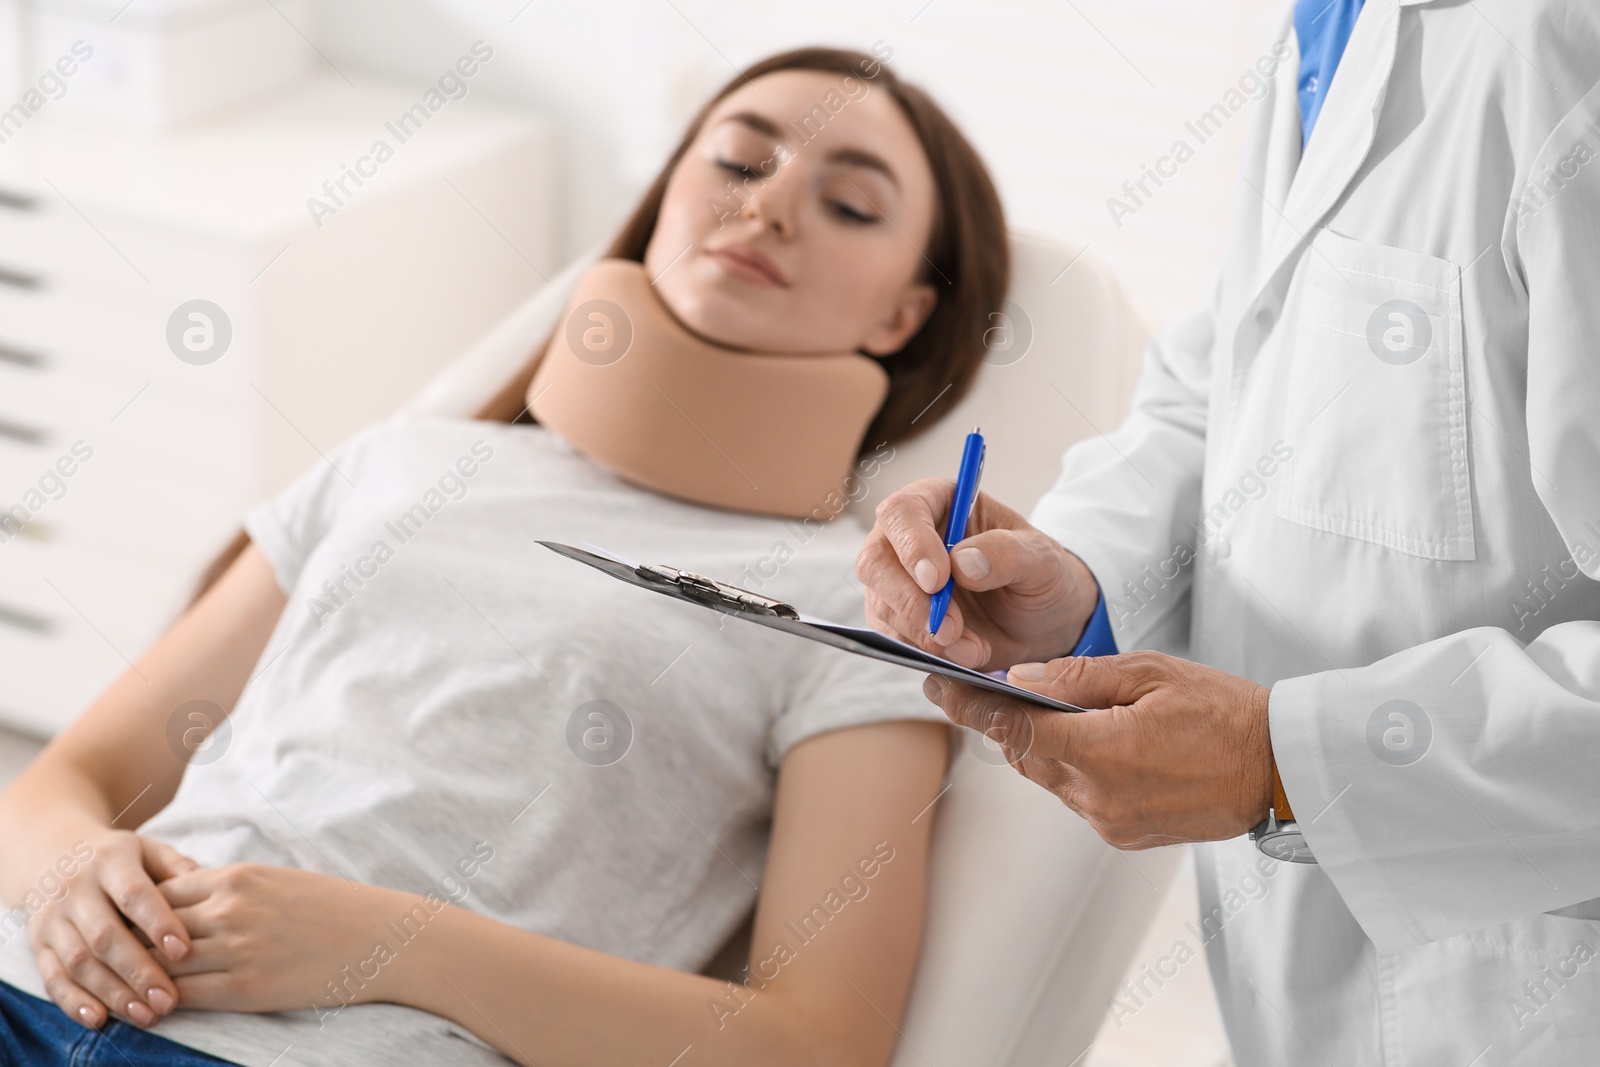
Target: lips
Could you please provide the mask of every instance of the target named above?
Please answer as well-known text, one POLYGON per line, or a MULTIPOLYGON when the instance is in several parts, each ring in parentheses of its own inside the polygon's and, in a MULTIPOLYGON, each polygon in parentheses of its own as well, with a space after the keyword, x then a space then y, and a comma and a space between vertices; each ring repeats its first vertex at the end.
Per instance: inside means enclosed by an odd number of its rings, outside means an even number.
POLYGON ((756 282, 782 288, 789 286, 789 280, 774 260, 753 246, 745 244, 737 244, 708 250, 708 255, 733 272, 756 282))

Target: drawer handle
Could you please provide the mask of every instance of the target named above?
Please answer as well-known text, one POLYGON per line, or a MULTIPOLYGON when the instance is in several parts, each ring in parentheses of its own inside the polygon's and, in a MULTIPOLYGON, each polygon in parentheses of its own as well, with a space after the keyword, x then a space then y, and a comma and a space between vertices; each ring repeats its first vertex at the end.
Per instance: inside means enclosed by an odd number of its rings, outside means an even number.
POLYGON ((31 197, 24 192, 18 192, 12 189, 0 189, 0 208, 5 208, 6 211, 38 211, 38 197, 31 197))
POLYGON ((44 635, 52 633, 55 629, 55 622, 47 617, 0 602, 0 625, 6 625, 35 634, 44 635))
POLYGON ((48 431, 39 427, 29 426, 0 417, 0 437, 7 438, 22 443, 32 445, 42 445, 46 443, 49 437, 48 431))
POLYGON ((43 279, 37 275, 0 267, 0 284, 14 288, 26 290, 35 290, 39 288, 43 279))
POLYGON ((32 369, 43 369, 47 362, 46 357, 40 352, 14 346, 0 342, 0 362, 7 363, 32 369))
POLYGON ((34 212, 39 210, 39 202, 38 198, 21 192, 0 188, 0 209, 12 210, 22 212, 34 212))

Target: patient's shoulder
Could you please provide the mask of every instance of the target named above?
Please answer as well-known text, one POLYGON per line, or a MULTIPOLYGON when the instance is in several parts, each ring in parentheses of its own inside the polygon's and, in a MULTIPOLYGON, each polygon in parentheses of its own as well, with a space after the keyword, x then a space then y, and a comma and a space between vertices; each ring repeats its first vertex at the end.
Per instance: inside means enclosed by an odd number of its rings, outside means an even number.
POLYGON ((448 463, 462 456, 484 458, 493 454, 497 446, 520 439, 527 428, 504 423, 476 419, 426 415, 396 415, 372 424, 355 433, 341 448, 355 454, 387 460, 439 461, 448 463))

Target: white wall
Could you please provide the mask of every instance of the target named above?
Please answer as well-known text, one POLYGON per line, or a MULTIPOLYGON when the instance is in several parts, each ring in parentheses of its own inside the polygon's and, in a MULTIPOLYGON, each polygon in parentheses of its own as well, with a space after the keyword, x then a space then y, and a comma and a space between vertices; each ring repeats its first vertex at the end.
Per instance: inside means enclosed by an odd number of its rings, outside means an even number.
POLYGON ((555 119, 564 139, 564 247, 574 252, 608 235, 670 149, 688 116, 736 67, 797 44, 890 45, 896 69, 929 88, 962 124, 995 173, 1013 225, 1080 242, 1109 261, 1164 322, 1202 302, 1217 266, 1241 136, 1253 104, 1247 104, 1202 146, 1184 124, 1220 100, 1268 47, 1271 30, 1290 6, 1286 0, 814 0, 802 5, 771 0, 323 0, 312 33, 322 52, 358 84, 364 71, 431 80, 479 37, 493 45, 496 55, 473 85, 475 95, 536 109, 555 119), (1138 212, 1116 226, 1106 203, 1183 137, 1197 150, 1138 212))

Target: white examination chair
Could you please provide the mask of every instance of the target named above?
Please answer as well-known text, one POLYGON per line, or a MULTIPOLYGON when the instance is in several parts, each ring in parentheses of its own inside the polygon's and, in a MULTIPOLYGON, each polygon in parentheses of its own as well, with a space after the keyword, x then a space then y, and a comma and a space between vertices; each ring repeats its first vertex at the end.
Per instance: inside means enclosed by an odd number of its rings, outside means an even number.
MULTIPOLYGON (((893 1067, 1063 1067, 1079 1064, 1184 853, 1180 848, 1123 854, 1104 844, 1081 819, 1046 792, 1023 779, 975 735, 962 730, 948 788, 929 813, 935 820, 926 936, 893 1067)), ((1012 235, 1013 279, 1006 320, 996 319, 991 355, 964 401, 948 416, 916 439, 896 446, 896 455, 870 483, 872 492, 838 519, 870 527, 873 505, 887 493, 922 476, 952 476, 966 432, 980 424, 990 445, 982 489, 1026 514, 1055 478, 1061 454, 1073 441, 1114 428, 1124 411, 1150 327, 1106 268, 1077 249, 1032 236, 1012 235)), ((591 254, 569 267, 430 383, 400 412, 471 416, 503 388, 552 329, 591 254)))

